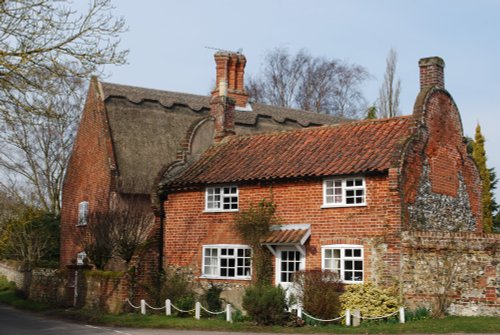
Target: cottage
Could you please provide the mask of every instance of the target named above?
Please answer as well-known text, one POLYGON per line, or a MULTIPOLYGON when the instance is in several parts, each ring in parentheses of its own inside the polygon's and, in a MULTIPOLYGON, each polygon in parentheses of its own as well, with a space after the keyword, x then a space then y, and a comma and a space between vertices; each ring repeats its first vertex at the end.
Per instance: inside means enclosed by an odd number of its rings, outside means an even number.
MULTIPOLYGON (((235 100, 234 111, 231 115, 231 130, 226 126, 224 130, 214 128, 214 118, 211 113, 211 97, 134 87, 102 82, 95 78, 91 80, 87 98, 63 186, 61 221, 61 266, 66 266, 77 259, 82 260, 85 256, 80 239, 81 233, 85 231, 90 215, 96 212, 107 212, 118 205, 139 207, 150 214, 152 206, 160 217, 156 193, 157 178, 176 160, 193 161, 215 141, 228 133, 241 134, 261 133, 279 129, 293 129, 342 122, 340 118, 298 110, 276 107, 249 102, 244 86, 244 71, 246 59, 242 54, 219 52, 215 55, 217 83, 224 78, 227 84, 222 86, 227 95, 235 100)), ((215 97, 221 88, 217 86, 212 93, 215 97)))
POLYGON ((408 306, 428 305, 440 295, 451 296, 449 311, 459 314, 498 314, 500 304, 497 287, 498 262, 496 258, 497 236, 483 234, 480 200, 480 178, 475 164, 467 151, 458 108, 444 85, 444 61, 437 57, 420 59, 420 89, 412 115, 386 119, 357 121, 296 130, 274 131, 257 134, 234 135, 234 101, 222 88, 212 97, 212 111, 216 130, 215 143, 193 160, 183 159, 170 164, 160 177, 159 201, 162 209, 164 266, 184 269, 200 281, 223 284, 228 291, 240 291, 252 278, 251 249, 236 231, 234 224, 235 215, 264 199, 271 199, 277 207, 277 215, 283 224, 274 228, 262 242, 275 256, 274 279, 276 284, 288 287, 295 271, 313 269, 333 270, 347 284, 371 281, 381 284, 398 284, 408 306))

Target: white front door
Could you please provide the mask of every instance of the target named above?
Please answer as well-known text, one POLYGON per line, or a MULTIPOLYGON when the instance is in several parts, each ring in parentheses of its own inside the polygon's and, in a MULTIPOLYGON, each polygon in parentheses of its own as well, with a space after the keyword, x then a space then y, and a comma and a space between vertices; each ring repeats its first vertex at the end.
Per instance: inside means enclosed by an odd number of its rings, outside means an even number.
POLYGON ((305 265, 304 258, 300 251, 296 248, 292 246, 280 246, 276 248, 276 276, 276 285, 280 285, 284 290, 285 288, 287 294, 287 298, 292 294, 296 295, 293 288, 293 275, 296 271, 305 270, 305 265))

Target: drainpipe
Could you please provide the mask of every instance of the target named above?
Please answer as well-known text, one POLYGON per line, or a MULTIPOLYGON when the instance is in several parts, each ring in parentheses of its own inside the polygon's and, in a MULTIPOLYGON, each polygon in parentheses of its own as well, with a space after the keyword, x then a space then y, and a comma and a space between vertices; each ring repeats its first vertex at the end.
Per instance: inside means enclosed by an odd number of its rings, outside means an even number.
POLYGON ((160 227, 159 248, 159 258, 158 271, 160 274, 162 270, 163 272, 164 250, 164 234, 165 216, 164 203, 167 199, 167 195, 163 193, 159 196, 160 204, 159 214, 160 218, 160 227))

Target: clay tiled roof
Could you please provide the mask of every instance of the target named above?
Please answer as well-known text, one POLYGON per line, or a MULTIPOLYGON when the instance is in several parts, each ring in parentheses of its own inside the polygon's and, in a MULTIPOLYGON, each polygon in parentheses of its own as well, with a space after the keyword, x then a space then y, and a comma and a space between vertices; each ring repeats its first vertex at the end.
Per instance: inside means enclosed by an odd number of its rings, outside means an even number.
POLYGON ((179 187, 198 184, 207 184, 259 180, 338 175, 384 171, 398 163, 402 146, 410 135, 414 123, 412 116, 405 116, 379 120, 369 120, 290 131, 247 136, 237 136, 229 137, 205 152, 200 159, 189 167, 178 177, 166 185, 173 187, 179 187))
POLYGON ((286 226, 275 227, 270 231, 268 235, 261 240, 261 244, 277 245, 304 244, 310 235, 310 231, 309 227, 292 227, 295 225, 284 225, 286 226))

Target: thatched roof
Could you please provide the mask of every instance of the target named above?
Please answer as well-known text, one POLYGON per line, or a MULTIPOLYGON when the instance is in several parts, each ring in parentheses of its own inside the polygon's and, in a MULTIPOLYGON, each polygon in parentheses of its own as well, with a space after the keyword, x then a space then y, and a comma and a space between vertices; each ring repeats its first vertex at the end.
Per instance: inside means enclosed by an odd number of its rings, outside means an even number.
MULTIPOLYGON (((107 115, 118 173, 118 192, 146 194, 151 192, 155 179, 162 168, 176 159, 176 153, 192 124, 209 116, 210 108, 210 97, 135 87, 101 82, 102 92, 107 115)), ((260 120, 265 120, 269 121, 270 126, 259 131, 265 131, 272 127, 273 129, 305 127, 342 122, 340 118, 293 109, 269 106, 257 103, 252 105, 252 111, 235 111, 236 133, 243 133, 254 132, 253 128, 257 128, 260 120)))

